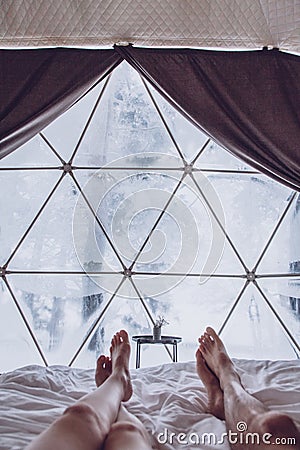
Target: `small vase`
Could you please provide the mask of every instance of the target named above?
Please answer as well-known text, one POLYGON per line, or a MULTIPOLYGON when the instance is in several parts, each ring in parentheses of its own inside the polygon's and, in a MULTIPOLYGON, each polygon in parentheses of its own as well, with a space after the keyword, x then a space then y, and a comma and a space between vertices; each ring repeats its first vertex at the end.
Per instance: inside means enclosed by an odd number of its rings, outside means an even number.
POLYGON ((153 327, 153 339, 156 340, 160 340, 161 338, 161 327, 153 327))

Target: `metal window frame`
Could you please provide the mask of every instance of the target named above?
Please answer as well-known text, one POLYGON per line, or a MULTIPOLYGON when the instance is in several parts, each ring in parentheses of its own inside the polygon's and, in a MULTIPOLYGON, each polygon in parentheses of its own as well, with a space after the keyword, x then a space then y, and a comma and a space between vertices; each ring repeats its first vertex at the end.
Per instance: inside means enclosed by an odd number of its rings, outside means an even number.
MULTIPOLYGON (((13 250, 6 262, 1 269, 0 274, 15 305, 30 335, 39 355, 46 366, 48 362, 31 326, 25 315, 15 294, 7 278, 11 275, 76 275, 119 274, 123 276, 109 300, 94 322, 70 361, 69 366, 73 365, 82 351, 113 301, 124 282, 128 277, 150 322, 154 325, 154 318, 136 284, 134 280, 135 275, 153 276, 161 273, 134 271, 134 267, 144 249, 182 184, 185 177, 189 175, 201 197, 216 221, 227 241, 243 267, 245 273, 237 274, 206 274, 212 278, 235 278, 246 279, 245 283, 234 301, 219 330, 220 335, 227 326, 233 313, 251 282, 255 285, 271 312, 276 318, 288 337, 290 343, 298 358, 300 358, 300 347, 287 326, 257 282, 255 278, 284 278, 299 277, 300 273, 265 274, 261 273, 256 273, 262 260, 278 233, 280 227, 292 206, 298 193, 294 191, 272 232, 266 244, 262 250, 252 271, 247 267, 236 246, 219 219, 212 206, 194 177, 192 172, 237 174, 241 175, 260 174, 254 170, 211 169, 194 167, 194 165, 212 139, 208 138, 190 164, 186 161, 183 152, 168 125, 163 113, 150 90, 145 80, 141 77, 142 82, 159 116, 166 131, 174 145, 182 162, 182 166, 176 167, 160 167, 148 168, 152 171, 183 171, 183 174, 145 239, 130 266, 127 268, 97 215, 84 192, 74 173, 78 170, 100 170, 104 171, 125 170, 138 170, 145 171, 145 167, 110 167, 72 166, 75 158, 96 112, 101 105, 101 100, 108 87, 112 73, 106 79, 89 115, 68 163, 64 161, 58 150, 49 140, 42 130, 39 134, 41 138, 58 159, 61 165, 57 166, 9 167, 0 167, 0 171, 59 171, 63 170, 60 176, 13 250), (67 173, 71 177, 76 186, 120 263, 123 269, 121 272, 107 271, 102 272, 45 270, 10 270, 9 265, 38 219, 41 215, 67 173), (191 174, 184 173, 187 165, 191 166, 191 174), (249 280, 249 272, 254 276, 254 280, 249 280)), ((181 276, 198 278, 199 274, 163 273, 165 277, 181 276)), ((86 95, 99 83, 104 80, 100 79, 85 95, 86 95)), ((166 347, 167 352, 172 360, 171 351, 166 347)))

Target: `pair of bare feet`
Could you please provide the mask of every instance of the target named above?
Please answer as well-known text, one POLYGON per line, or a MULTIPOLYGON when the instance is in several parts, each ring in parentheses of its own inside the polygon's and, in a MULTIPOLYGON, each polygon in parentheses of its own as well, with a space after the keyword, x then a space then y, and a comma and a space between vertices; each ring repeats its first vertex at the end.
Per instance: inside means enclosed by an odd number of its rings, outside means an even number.
POLYGON ((101 355, 97 361, 95 376, 95 380, 97 387, 104 383, 109 376, 113 375, 121 379, 124 392, 123 401, 128 401, 132 395, 132 387, 129 369, 129 361, 131 349, 127 332, 125 330, 121 330, 114 335, 111 341, 110 352, 110 356, 101 355))
POLYGON ((197 372, 207 390, 208 398, 208 412, 220 419, 225 421, 224 404, 224 396, 223 394, 224 384, 230 380, 235 379, 240 382, 239 377, 235 369, 232 361, 228 355, 224 345, 222 341, 213 328, 207 327, 203 335, 198 339, 199 343, 199 347, 196 353, 196 358, 197 372))
MULTIPOLYGON (((226 377, 238 377, 232 362, 227 353, 223 343, 217 334, 211 327, 207 327, 205 332, 199 339, 199 347, 196 353, 197 373, 207 390, 208 398, 208 412, 223 420, 225 419, 224 409, 223 386, 226 377)), ((129 400, 132 394, 132 387, 129 370, 130 346, 128 335, 124 329, 114 335, 111 342, 110 352, 110 356, 101 355, 98 359, 95 376, 96 385, 99 386, 112 374, 121 377, 124 389, 123 401, 129 400)))

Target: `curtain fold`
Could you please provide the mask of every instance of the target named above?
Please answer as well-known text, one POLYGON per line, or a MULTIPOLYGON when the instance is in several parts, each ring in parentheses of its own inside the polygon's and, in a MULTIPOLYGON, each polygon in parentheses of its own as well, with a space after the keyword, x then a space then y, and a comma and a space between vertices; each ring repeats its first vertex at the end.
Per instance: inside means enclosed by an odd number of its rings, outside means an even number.
POLYGON ((117 66, 124 59, 113 50, 92 50, 57 48, 51 49, 13 50, 0 50, 0 159, 7 155, 27 141, 70 107, 88 90, 117 66))
POLYGON ((121 47, 115 46, 116 51, 147 79, 159 92, 190 120, 220 144, 250 165, 294 189, 300 190, 300 57, 284 53, 275 50, 269 50, 237 52, 231 52, 183 49, 160 49, 121 47))

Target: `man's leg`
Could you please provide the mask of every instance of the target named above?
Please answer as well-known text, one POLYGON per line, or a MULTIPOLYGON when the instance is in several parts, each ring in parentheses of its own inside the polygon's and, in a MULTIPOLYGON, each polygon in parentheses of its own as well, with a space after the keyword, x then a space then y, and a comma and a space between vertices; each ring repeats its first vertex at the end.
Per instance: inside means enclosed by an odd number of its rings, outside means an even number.
POLYGON ((207 412, 222 420, 225 420, 224 403, 223 392, 221 389, 219 381, 215 374, 210 370, 205 361, 199 348, 196 353, 196 364, 197 372, 199 377, 202 381, 207 391, 208 399, 207 412))
MULTIPOLYGON (((276 448, 281 448, 287 450, 300 448, 300 440, 299 433, 291 418, 284 414, 271 411, 267 408, 259 401, 245 391, 232 361, 229 357, 222 341, 213 329, 208 327, 205 332, 199 339, 199 350, 209 368, 216 376, 220 383, 220 387, 223 392, 225 417, 228 433, 237 433, 236 436, 232 434, 231 447, 239 449, 251 448, 270 449, 270 444, 262 442, 263 437, 273 443, 282 442, 282 445, 276 445, 276 448), (236 439, 240 440, 241 430, 237 430, 237 425, 240 421, 247 425, 247 430, 243 433, 242 442, 235 442, 236 439), (293 446, 292 442, 287 440, 291 438, 297 441, 293 446), (248 433, 248 445, 245 441, 248 433)), ((197 351, 197 366, 199 355, 197 351)))
POLYGON ((129 371, 129 366, 130 346, 127 333, 123 329, 113 337, 111 345, 112 365, 112 373, 103 384, 93 392, 85 396, 66 410, 64 414, 26 448, 26 450, 98 450, 106 438, 111 426, 115 421, 118 415, 121 401, 126 401, 132 396, 132 389, 129 371))

